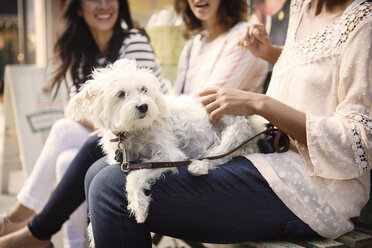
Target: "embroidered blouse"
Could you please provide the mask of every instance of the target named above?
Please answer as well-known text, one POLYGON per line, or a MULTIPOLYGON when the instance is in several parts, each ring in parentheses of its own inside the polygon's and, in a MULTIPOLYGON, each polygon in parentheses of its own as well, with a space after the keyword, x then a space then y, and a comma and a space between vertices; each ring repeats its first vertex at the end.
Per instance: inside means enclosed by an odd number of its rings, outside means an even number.
POLYGON ((247 29, 248 22, 240 22, 235 25, 228 31, 212 41, 208 42, 208 36, 205 30, 187 42, 180 56, 178 64, 178 69, 177 78, 174 86, 176 94, 184 93, 186 94, 198 91, 206 87, 229 87, 261 92, 263 88, 263 83, 267 75, 268 65, 266 61, 257 58, 247 50, 243 50, 237 46, 241 33, 247 29))
POLYGON ((275 66, 267 94, 306 113, 307 146, 294 142, 297 150, 279 154, 254 154, 245 156, 252 161, 280 198, 296 215, 322 236, 333 239, 353 229, 353 225, 349 218, 359 216, 360 211, 369 199, 370 185, 370 169, 372 165, 372 18, 372 3, 361 0, 354 1, 341 16, 318 32, 313 33, 300 40, 296 40, 295 34, 304 10, 310 0, 294 0, 291 4, 291 8, 287 39, 280 57, 275 66))

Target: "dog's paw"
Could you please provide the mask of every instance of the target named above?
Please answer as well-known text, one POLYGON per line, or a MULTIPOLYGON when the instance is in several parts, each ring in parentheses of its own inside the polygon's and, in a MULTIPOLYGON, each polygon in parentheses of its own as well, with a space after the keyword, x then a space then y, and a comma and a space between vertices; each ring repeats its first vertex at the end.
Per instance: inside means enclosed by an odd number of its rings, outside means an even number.
POLYGON ((146 220, 148 215, 148 211, 147 210, 143 211, 140 210, 136 212, 135 215, 135 216, 137 223, 144 223, 146 220))
POLYGON ((208 162, 207 161, 203 161, 198 160, 194 161, 188 166, 188 169, 189 173, 195 176, 199 176, 208 174, 208 170, 209 170, 208 166, 208 162))
POLYGON ((131 216, 134 216, 137 223, 144 223, 146 221, 148 214, 148 207, 144 207, 142 208, 138 206, 135 207, 134 204, 129 204, 127 207, 128 211, 129 211, 131 216))

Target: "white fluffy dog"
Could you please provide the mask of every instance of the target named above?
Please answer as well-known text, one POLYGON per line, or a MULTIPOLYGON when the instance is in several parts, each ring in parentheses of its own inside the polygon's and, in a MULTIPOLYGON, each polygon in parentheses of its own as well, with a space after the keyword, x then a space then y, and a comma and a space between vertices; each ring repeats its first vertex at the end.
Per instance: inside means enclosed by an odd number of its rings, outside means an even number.
MULTIPOLYGON (((194 175, 205 175, 210 170, 238 155, 258 152, 257 143, 251 142, 233 154, 217 160, 195 160, 202 157, 222 154, 231 150, 258 132, 252 122, 252 118, 232 116, 224 116, 215 127, 209 121, 207 113, 197 98, 188 96, 167 96, 160 92, 160 84, 156 78, 150 71, 143 69, 138 69, 135 62, 131 60, 122 59, 103 69, 94 70, 93 79, 86 83, 78 94, 71 99, 66 111, 66 116, 78 120, 86 118, 104 131, 103 137, 100 143, 107 154, 108 164, 115 164, 115 152, 118 148, 118 143, 114 141, 119 133, 126 133, 127 135, 122 144, 127 154, 127 161, 156 162, 194 160, 188 167, 188 171, 194 175)), ((135 217, 138 223, 142 223, 146 220, 151 196, 145 195, 145 190, 149 190, 152 184, 166 172, 177 173, 177 168, 142 169, 130 171, 127 177, 126 187, 128 203, 128 208, 135 217)))

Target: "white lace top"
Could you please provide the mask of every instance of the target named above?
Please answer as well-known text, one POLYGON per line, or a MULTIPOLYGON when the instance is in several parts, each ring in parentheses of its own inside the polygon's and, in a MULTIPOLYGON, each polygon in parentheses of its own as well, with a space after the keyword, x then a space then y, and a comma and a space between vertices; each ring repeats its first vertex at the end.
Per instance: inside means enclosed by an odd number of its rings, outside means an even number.
POLYGON ((272 79, 267 94, 306 113, 307 147, 295 142, 298 152, 292 151, 280 154, 255 154, 246 156, 252 161, 280 198, 296 215, 322 236, 333 239, 353 229, 353 225, 349 219, 359 215, 361 208, 368 202, 370 187, 370 170, 372 163, 372 2, 356 1, 337 19, 320 31, 312 34, 299 41, 295 41, 295 35, 304 7, 311 1, 295 0, 291 4, 291 11, 287 39, 280 58, 274 67, 272 79))

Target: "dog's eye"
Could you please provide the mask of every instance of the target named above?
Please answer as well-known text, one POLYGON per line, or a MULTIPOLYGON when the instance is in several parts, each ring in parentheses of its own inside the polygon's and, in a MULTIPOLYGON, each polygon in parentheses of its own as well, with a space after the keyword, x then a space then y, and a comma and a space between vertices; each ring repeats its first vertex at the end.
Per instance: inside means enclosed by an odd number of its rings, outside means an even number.
POLYGON ((124 98, 125 96, 126 95, 124 91, 119 91, 116 95, 116 97, 120 98, 124 98))
POLYGON ((146 87, 142 87, 140 91, 142 92, 140 93, 146 93, 147 92, 147 88, 146 87))

